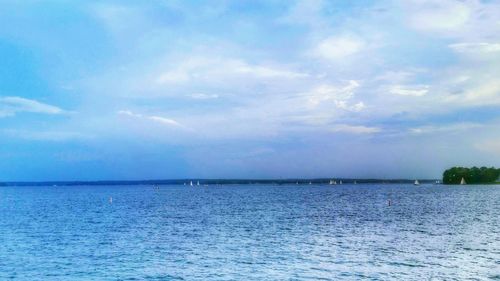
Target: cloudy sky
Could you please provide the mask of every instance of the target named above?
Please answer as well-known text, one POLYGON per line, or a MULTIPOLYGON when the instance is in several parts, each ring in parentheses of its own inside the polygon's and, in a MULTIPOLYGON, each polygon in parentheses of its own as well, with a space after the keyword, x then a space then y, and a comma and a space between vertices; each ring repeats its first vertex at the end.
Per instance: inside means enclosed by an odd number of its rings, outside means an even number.
POLYGON ((200 177, 257 178, 322 177, 438 178, 446 167, 457 165, 500 165, 500 1, 411 0, 407 1, 279 1, 275 0, 235 1, 82 1, 48 0, 0 1, 0 180, 143 179, 200 177))

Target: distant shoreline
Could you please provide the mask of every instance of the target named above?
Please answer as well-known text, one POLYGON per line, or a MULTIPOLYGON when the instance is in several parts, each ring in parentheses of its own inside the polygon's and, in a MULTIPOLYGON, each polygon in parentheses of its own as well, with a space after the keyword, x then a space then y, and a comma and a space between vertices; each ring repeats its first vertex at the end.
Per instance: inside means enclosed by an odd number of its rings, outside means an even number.
MULTIPOLYGON (((190 185, 191 181, 195 186, 199 182, 200 185, 224 185, 239 184, 243 185, 256 184, 272 184, 276 185, 293 184, 305 185, 312 184, 322 184, 329 185, 332 179, 336 181, 338 186, 342 180, 342 184, 414 184, 414 179, 363 179, 341 178, 289 179, 208 179, 194 178, 192 179, 151 180, 110 180, 88 181, 14 181, 0 182, 0 186, 85 186, 83 185, 92 186, 127 185, 190 185)), ((438 179, 419 179, 420 184, 435 184, 438 179)))

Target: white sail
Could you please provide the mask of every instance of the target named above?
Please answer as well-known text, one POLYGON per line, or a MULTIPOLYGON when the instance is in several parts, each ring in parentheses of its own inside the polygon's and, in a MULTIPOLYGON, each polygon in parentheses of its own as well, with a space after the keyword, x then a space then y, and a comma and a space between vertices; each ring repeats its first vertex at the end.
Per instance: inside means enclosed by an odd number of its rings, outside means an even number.
POLYGON ((414 185, 419 185, 420 184, 418 180, 415 180, 414 185))
POLYGON ((193 182, 191 180, 190 182, 190 186, 193 186, 193 182))
POLYGON ((466 183, 465 179, 462 177, 460 184, 463 185, 467 184, 466 183))
POLYGON ((197 180, 197 186, 201 185, 200 184, 199 180, 198 182, 197 180))

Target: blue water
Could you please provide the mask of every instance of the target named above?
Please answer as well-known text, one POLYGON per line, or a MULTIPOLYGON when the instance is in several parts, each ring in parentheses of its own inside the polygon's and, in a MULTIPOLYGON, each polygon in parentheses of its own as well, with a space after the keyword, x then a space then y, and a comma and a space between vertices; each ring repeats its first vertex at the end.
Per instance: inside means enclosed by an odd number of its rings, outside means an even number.
POLYGON ((202 187, 162 186, 158 191, 149 186, 10 187, 0 187, 0 279, 31 280, 364 280, 500 280, 500 186, 448 186, 376 185, 308 186, 231 185, 202 187))

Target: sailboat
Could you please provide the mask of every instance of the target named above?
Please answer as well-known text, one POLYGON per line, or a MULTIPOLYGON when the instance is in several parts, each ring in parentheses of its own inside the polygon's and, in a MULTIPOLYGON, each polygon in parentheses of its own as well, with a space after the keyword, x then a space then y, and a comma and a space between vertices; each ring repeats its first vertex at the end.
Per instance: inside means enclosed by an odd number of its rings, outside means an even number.
POLYGON ((200 182, 198 180, 197 182, 197 186, 200 186, 200 182))
POLYGON ((460 184, 461 185, 466 185, 467 184, 464 178, 462 177, 460 184))
POLYGON ((339 183, 341 186, 343 184, 341 179, 339 183))
POLYGON ((355 186, 357 183, 356 179, 354 182, 355 186))
POLYGON ((417 180, 415 180, 414 185, 420 185, 419 181, 417 180))
POLYGON ((193 182, 191 180, 190 182, 190 186, 193 186, 193 182))

